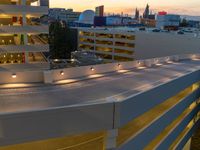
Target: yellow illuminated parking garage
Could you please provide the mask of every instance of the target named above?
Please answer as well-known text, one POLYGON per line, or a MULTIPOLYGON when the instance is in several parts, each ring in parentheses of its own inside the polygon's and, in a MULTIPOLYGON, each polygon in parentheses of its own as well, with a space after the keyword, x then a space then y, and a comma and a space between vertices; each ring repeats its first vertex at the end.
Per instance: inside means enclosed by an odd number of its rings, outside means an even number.
POLYGON ((49 47, 47 42, 48 26, 39 24, 36 19, 43 15, 48 13, 48 7, 42 6, 32 5, 38 2, 38 0, 0 0, 0 12, 4 12, 0 14, 0 60, 0 64, 21 64, 35 62, 46 62, 45 58, 42 52, 49 52, 49 47))

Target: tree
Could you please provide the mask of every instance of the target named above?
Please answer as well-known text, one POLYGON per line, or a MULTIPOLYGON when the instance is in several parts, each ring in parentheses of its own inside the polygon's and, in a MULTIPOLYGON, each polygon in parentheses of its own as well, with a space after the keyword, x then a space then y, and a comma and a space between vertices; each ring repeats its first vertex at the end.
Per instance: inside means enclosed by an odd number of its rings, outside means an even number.
POLYGON ((58 21, 54 21, 50 26, 49 31, 49 37, 50 53, 51 59, 69 59, 71 56, 72 47, 71 34, 70 30, 66 24, 65 22, 58 21))
POLYGON ((188 26, 188 22, 187 22, 186 18, 183 18, 180 24, 181 27, 187 27, 188 26))

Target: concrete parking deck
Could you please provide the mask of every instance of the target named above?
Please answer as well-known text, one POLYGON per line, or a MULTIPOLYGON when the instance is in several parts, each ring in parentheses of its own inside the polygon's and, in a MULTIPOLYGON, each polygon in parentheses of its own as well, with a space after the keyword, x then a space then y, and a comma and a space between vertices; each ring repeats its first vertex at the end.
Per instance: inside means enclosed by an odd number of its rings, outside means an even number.
POLYGON ((58 107, 64 107, 68 106, 90 104, 125 100, 128 97, 135 94, 135 95, 153 88, 161 84, 163 84, 185 75, 200 70, 200 61, 187 60, 175 63, 167 64, 156 66, 149 68, 145 68, 122 71, 115 73, 108 74, 99 78, 77 82, 69 84, 60 85, 44 86, 28 88, 12 89, 0 89, 0 115, 11 113, 27 112, 46 109, 50 109, 58 107))

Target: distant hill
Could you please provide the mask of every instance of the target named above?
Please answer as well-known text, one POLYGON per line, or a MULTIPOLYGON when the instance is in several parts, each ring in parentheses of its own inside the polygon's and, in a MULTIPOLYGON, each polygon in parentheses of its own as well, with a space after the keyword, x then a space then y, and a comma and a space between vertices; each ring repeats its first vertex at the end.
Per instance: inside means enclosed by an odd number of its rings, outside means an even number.
POLYGON ((193 20, 200 21, 200 16, 193 16, 185 15, 181 15, 181 18, 186 18, 188 20, 193 20))

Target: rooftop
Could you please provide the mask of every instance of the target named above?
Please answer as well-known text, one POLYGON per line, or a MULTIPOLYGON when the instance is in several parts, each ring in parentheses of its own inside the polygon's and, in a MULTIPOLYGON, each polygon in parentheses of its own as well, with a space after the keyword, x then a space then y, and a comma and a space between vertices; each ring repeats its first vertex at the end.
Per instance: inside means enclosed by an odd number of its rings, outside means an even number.
POLYGON ((26 112, 59 108, 93 104, 127 100, 126 99, 130 96, 134 96, 154 88, 159 85, 164 84, 171 81, 196 71, 199 71, 200 67, 200 60, 185 60, 178 62, 171 62, 163 64, 157 64, 150 68, 146 67, 142 67, 124 70, 119 70, 115 72, 100 74, 95 74, 96 78, 74 82, 70 82, 65 84, 59 85, 53 85, 36 87, 22 88, 1 89, 0 92, 1 105, 0 106, 0 114, 26 112))

